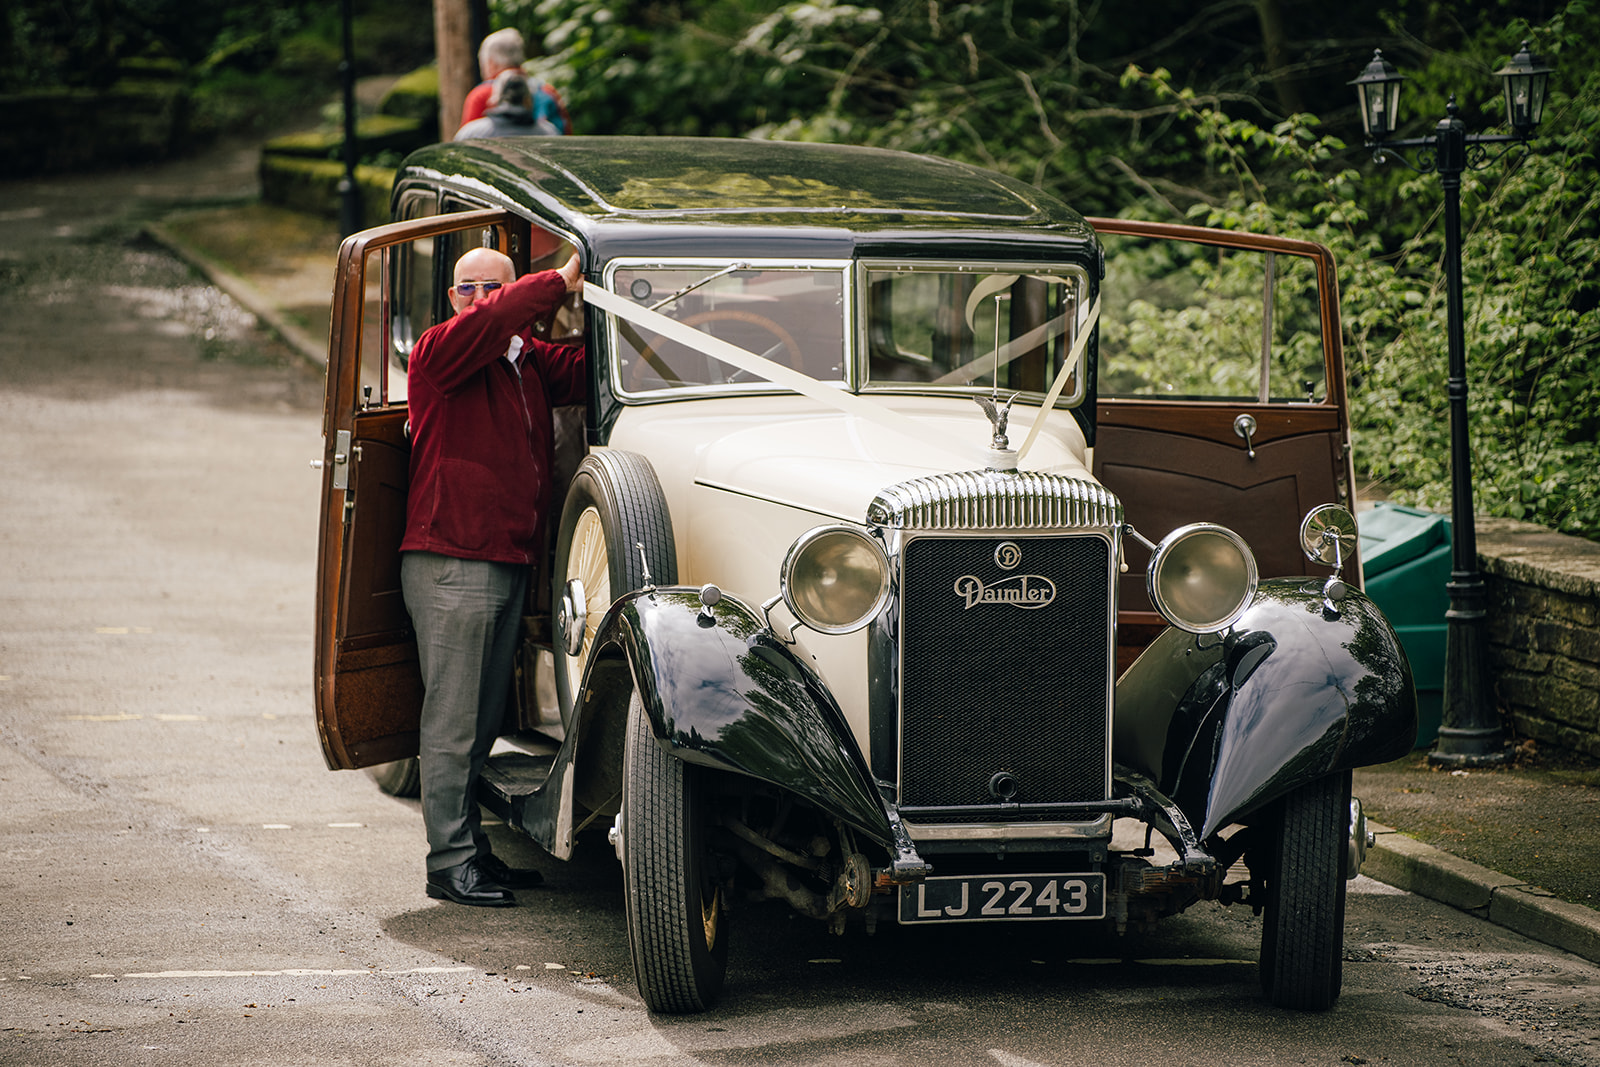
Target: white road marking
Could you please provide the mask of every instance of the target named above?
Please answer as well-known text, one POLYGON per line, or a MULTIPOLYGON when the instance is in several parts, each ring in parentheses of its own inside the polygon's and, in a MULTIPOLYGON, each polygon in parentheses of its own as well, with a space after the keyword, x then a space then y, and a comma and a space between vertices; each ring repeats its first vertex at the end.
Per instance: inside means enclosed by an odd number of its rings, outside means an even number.
POLYGON ((1035 1061, 998 1049, 990 1049, 988 1054, 1005 1067, 1044 1067, 1035 1061))
MULTIPOLYGON (((447 974, 472 972, 476 969, 468 966, 449 967, 424 967, 392 972, 368 969, 287 968, 289 969, 232 971, 218 970, 175 970, 155 972, 134 972, 122 974, 121 978, 163 979, 223 978, 277 976, 376 976, 386 974, 447 974)), ((96 974, 88 977, 104 978, 117 977, 109 974, 96 974)))

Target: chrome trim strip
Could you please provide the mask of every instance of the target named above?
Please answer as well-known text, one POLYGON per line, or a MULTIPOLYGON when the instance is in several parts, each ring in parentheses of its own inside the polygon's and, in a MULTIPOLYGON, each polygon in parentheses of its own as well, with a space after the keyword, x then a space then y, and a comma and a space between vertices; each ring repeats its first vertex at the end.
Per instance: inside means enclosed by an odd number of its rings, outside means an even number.
POLYGON ((1097 482, 1049 473, 972 471, 913 479, 880 491, 867 510, 867 522, 894 529, 989 531, 1000 529, 1070 531, 1088 529, 1116 529, 1124 522, 1121 501, 1097 482))
POLYGON ((913 841, 971 840, 976 841, 1036 839, 1100 839, 1110 836, 1114 818, 1108 814, 1092 822, 1039 824, 1031 823, 918 824, 907 822, 906 827, 913 841))

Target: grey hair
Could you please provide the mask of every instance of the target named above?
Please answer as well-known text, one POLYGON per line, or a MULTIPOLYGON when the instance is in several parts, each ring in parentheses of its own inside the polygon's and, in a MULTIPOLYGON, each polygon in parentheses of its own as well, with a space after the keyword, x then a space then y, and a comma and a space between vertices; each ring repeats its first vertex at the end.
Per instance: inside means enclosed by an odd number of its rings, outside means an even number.
POLYGON ((521 34, 516 28, 505 28, 487 35, 480 44, 478 55, 480 69, 486 68, 491 61, 506 67, 519 67, 525 61, 525 44, 521 34))

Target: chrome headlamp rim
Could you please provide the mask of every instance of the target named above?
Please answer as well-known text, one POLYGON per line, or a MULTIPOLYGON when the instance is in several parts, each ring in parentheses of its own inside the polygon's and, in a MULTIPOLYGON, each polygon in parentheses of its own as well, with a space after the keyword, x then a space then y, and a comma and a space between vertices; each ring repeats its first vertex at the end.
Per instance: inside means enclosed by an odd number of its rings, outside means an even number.
POLYGON ((1257 562, 1247 543, 1238 533, 1222 525, 1208 522, 1198 522, 1182 526, 1169 533, 1156 547, 1151 556, 1147 573, 1147 592, 1157 611, 1172 625, 1188 633, 1209 634, 1225 631, 1238 622, 1253 601, 1259 582, 1257 562), (1161 579, 1164 567, 1170 564, 1176 548, 1200 536, 1219 538, 1237 552, 1241 562, 1243 577, 1233 608, 1210 619, 1196 620, 1184 617, 1170 598, 1163 595, 1161 579))
POLYGON ((787 552, 780 568, 780 593, 785 604, 794 617, 808 628, 824 634, 837 635, 850 633, 866 625, 882 611, 890 592, 888 556, 882 544, 863 528, 845 523, 831 523, 814 527, 799 536, 787 552), (816 617, 802 606, 796 594, 795 567, 816 544, 825 537, 842 534, 854 538, 868 549, 878 569, 878 589, 868 609, 846 622, 829 623, 816 617))

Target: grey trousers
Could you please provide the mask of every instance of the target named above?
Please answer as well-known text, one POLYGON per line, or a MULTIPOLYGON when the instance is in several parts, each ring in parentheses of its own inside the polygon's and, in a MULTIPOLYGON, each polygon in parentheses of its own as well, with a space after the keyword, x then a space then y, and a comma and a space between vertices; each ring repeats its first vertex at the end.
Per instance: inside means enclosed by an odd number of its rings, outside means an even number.
POLYGON ((416 631, 424 693, 420 730, 421 802, 429 850, 425 867, 431 872, 447 868, 489 851, 475 797, 477 780, 499 732, 509 691, 529 574, 528 566, 457 559, 431 553, 410 551, 402 553, 401 578, 403 597, 416 631))

